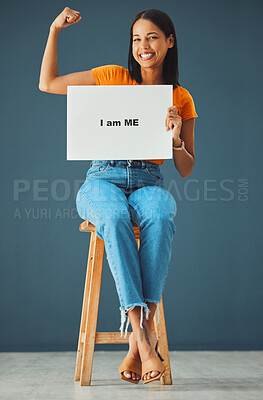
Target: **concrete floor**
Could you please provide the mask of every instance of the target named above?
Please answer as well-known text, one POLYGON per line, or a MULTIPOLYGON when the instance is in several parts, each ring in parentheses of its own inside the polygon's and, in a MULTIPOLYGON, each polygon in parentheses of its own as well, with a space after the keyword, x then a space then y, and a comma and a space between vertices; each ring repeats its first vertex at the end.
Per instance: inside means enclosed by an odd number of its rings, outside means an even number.
POLYGON ((0 399, 29 400, 55 400, 110 399, 119 400, 140 399, 161 400, 165 399, 188 400, 258 400, 263 400, 263 351, 245 351, 241 352, 213 351, 182 351, 170 352, 170 356, 172 371, 173 385, 161 385, 159 380, 146 384, 132 384, 119 378, 118 367, 127 352, 120 351, 114 352, 96 351, 94 357, 91 387, 80 387, 79 382, 74 382, 75 352, 0 353, 0 399))

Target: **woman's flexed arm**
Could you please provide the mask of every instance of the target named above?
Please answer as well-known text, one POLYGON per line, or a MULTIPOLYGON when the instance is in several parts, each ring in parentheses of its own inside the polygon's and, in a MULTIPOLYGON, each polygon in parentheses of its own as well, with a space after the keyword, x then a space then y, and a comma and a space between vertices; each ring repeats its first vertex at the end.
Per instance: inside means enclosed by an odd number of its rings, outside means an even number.
POLYGON ((39 89, 46 92, 58 94, 67 94, 67 85, 96 85, 92 71, 86 71, 78 72, 62 76, 59 76, 58 70, 57 53, 57 38, 61 29, 79 22, 81 18, 79 12, 66 7, 53 22, 50 27, 49 35, 46 46, 42 62, 39 83, 39 89))

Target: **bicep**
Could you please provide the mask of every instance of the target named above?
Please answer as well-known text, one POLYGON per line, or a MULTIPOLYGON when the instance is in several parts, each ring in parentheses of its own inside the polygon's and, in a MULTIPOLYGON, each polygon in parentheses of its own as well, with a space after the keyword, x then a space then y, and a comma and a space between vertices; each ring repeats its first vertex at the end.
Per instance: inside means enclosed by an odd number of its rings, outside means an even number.
POLYGON ((190 119, 183 121, 182 124, 180 136, 183 141, 184 139, 186 149, 194 158, 195 160, 194 141, 194 134, 195 118, 190 118, 190 119))
MULTIPOLYGON (((43 89, 43 91, 50 93, 57 94, 67 94, 67 86, 76 85, 96 85, 95 79, 91 69, 87 71, 83 71, 56 77, 49 83, 48 87, 43 89)), ((40 90, 42 90, 41 87, 40 90)))

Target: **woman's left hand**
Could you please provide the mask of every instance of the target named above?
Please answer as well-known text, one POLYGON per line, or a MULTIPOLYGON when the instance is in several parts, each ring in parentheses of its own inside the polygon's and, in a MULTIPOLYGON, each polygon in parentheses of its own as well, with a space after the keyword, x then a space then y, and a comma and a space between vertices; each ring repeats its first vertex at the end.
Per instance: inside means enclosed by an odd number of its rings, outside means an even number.
POLYGON ((179 116, 178 110, 176 106, 172 106, 168 108, 167 115, 165 122, 166 130, 172 129, 172 134, 173 142, 176 143, 181 143, 180 135, 182 124, 182 120, 181 116, 179 116))

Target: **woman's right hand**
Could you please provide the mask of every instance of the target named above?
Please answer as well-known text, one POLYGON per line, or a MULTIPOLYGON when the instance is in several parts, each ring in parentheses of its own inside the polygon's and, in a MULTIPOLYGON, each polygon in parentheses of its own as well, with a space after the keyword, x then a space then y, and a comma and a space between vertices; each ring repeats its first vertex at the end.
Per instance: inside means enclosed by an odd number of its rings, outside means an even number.
POLYGON ((73 10, 68 7, 65 7, 65 8, 57 17, 53 22, 51 25, 51 27, 53 27, 58 30, 60 30, 76 23, 80 21, 81 18, 80 13, 80 12, 73 10))

